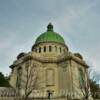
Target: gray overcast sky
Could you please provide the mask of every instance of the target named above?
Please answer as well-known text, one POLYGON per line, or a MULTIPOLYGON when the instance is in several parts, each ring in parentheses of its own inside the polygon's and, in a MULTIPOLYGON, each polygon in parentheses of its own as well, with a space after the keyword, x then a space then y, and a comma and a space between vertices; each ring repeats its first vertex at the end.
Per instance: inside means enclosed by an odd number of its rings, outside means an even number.
POLYGON ((0 71, 1 71, 5 74, 9 74, 10 72, 9 65, 11 65, 16 58, 17 55, 21 52, 26 51, 24 52, 29 52, 36 38, 42 33, 46 31, 46 27, 49 22, 51 22, 54 26, 54 30, 63 36, 69 48, 73 53, 76 52, 80 52, 89 65, 97 72, 100 73, 100 53, 99 55, 100 49, 100 0, 0 0, 0 71))

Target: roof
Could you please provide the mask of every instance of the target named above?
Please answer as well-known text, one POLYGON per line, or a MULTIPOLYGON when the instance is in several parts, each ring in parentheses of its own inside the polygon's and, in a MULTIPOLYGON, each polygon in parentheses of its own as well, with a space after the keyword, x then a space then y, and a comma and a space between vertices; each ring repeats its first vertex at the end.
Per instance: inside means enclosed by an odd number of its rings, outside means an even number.
POLYGON ((65 42, 62 36, 57 33, 53 31, 53 26, 50 22, 47 27, 47 32, 42 33, 36 40, 35 44, 46 42, 55 42, 65 44, 65 42))

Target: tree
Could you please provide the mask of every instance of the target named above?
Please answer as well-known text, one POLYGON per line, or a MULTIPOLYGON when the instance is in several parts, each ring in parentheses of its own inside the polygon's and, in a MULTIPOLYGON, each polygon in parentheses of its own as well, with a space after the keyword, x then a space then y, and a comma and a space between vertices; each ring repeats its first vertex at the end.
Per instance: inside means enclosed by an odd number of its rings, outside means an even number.
POLYGON ((89 75, 90 79, 89 80, 91 92, 93 98, 97 97, 96 96, 96 93, 100 90, 99 86, 100 85, 96 83, 99 81, 100 81, 100 77, 99 73, 95 72, 94 70, 90 69, 89 71, 89 75))
POLYGON ((0 87, 10 87, 10 85, 7 78, 1 73, 3 72, 0 72, 0 87))
POLYGON ((89 72, 86 74, 90 76, 88 77, 87 78, 87 83, 84 77, 83 76, 81 80, 83 81, 83 86, 80 82, 81 88, 81 90, 85 98, 83 99, 87 100, 90 98, 88 98, 90 94, 91 91, 91 93, 93 98, 95 98, 95 94, 98 90, 99 92, 99 88, 100 89, 98 84, 97 83, 98 80, 100 80, 99 74, 95 73, 92 69, 89 69, 89 72))
POLYGON ((38 85, 37 87, 37 77, 38 79, 37 75, 37 71, 35 70, 37 70, 35 65, 30 63, 32 62, 30 61, 29 61, 26 63, 25 70, 23 83, 24 93, 25 91, 24 99, 27 100, 32 92, 36 89, 37 89, 38 85))
POLYGON ((99 85, 96 83, 97 82, 90 79, 90 86, 92 97, 95 98, 96 96, 96 94, 99 90, 99 85))
POLYGON ((85 78, 82 70, 80 70, 80 74, 81 78, 79 80, 81 90, 84 96, 84 98, 85 100, 89 100, 90 90, 89 81, 88 77, 85 78))

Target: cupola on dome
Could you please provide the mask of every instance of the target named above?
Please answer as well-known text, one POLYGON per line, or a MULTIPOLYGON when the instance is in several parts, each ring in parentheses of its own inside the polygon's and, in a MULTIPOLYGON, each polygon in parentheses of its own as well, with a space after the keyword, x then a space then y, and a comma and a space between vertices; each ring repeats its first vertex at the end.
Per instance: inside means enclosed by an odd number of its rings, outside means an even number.
POLYGON ((55 42, 65 44, 65 42, 62 36, 57 33, 53 31, 53 26, 50 22, 47 27, 47 32, 42 33, 36 40, 35 44, 47 42, 55 42))

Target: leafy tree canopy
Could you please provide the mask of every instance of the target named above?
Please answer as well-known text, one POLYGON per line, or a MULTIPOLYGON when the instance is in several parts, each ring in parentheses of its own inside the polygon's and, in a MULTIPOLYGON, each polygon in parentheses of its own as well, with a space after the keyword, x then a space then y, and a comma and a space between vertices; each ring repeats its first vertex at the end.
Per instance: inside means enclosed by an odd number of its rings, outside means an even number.
POLYGON ((96 93, 99 92, 100 89, 98 83, 97 85, 96 81, 90 80, 90 86, 92 95, 94 98, 98 98, 97 97, 96 93))
POLYGON ((0 87, 10 87, 10 85, 7 78, 5 78, 5 77, 2 73, 1 71, 0 74, 0 87))

